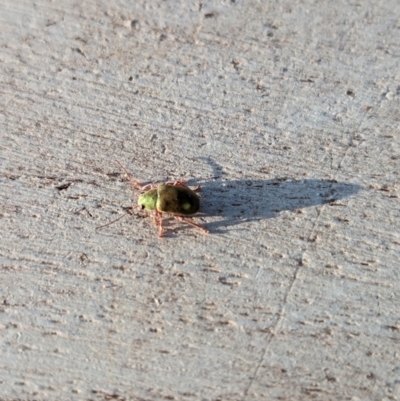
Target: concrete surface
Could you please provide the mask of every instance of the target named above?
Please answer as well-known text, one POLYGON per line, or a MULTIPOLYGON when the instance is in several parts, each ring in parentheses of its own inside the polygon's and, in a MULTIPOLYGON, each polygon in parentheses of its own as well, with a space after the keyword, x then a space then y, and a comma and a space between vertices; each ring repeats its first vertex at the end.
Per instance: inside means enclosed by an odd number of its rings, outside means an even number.
POLYGON ((400 106, 400 1, 211 1, 50 1, 2 0, 0 10, 1 170, 0 400, 400 400, 399 138, 400 106), (203 186, 202 212, 195 220, 209 229, 210 235, 167 219, 168 235, 159 240, 151 218, 141 211, 99 231, 94 228, 122 215, 137 200, 115 160, 120 160, 137 180, 149 183, 182 178, 203 186))

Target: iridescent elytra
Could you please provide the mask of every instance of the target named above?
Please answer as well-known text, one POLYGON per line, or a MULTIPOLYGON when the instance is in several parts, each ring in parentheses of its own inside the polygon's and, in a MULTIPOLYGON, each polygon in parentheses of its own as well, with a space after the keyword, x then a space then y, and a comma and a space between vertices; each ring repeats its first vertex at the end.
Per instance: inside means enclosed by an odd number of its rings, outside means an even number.
POLYGON ((183 180, 161 184, 154 184, 142 185, 138 182, 133 180, 125 167, 118 161, 116 161, 124 171, 128 179, 133 190, 137 189, 142 192, 138 198, 138 205, 134 206, 127 213, 115 220, 107 224, 101 226, 96 228, 101 228, 109 225, 117 221, 130 213, 135 208, 146 209, 150 211, 154 211, 153 220, 156 227, 158 227, 160 238, 164 234, 163 213, 171 214, 175 219, 186 223, 201 230, 205 235, 210 232, 200 225, 195 223, 191 220, 187 219, 186 216, 191 216, 199 212, 200 206, 200 197, 195 193, 201 189, 199 186, 194 189, 189 188, 183 180))

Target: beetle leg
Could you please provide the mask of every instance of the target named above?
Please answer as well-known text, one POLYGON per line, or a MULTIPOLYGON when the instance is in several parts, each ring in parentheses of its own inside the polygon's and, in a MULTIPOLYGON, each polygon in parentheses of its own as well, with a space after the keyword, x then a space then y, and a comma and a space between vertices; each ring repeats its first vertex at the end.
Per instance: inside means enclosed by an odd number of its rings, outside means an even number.
POLYGON ((182 180, 178 180, 173 182, 167 182, 166 185, 177 186, 187 187, 186 182, 184 179, 180 179, 182 180))
POLYGON ((153 221, 155 226, 158 227, 159 223, 158 225, 157 215, 155 213, 153 216, 153 221))
POLYGON ((159 237, 162 237, 164 232, 163 221, 162 213, 157 210, 155 210, 154 214, 153 219, 155 226, 159 228, 159 237))
POLYGON ((151 183, 140 187, 139 189, 142 191, 147 191, 147 190, 156 188, 158 186, 155 184, 151 183))
MULTIPOLYGON (((166 185, 179 186, 190 188, 186 185, 186 181, 182 179, 174 182, 167 182, 166 185)), ((192 190, 193 192, 197 192, 201 191, 201 186, 199 185, 193 189, 192 190)))
POLYGON ((163 224, 163 220, 161 215, 160 217, 159 233, 159 237, 162 237, 164 232, 163 224))
POLYGON ((160 213, 156 210, 155 209, 153 217, 153 221, 156 227, 160 226, 159 225, 159 219, 160 213))
MULTIPOLYGON (((181 186, 189 188, 186 184, 186 181, 182 180, 178 181, 177 181, 172 185, 177 186, 181 186)), ((201 187, 199 184, 198 186, 192 189, 190 188, 193 192, 197 192, 201 191, 201 187)))
POLYGON ((200 225, 197 224, 190 220, 183 218, 185 217, 179 216, 174 216, 175 219, 186 223, 195 227, 203 231, 205 233, 203 234, 208 234, 209 232, 210 231, 200 225))

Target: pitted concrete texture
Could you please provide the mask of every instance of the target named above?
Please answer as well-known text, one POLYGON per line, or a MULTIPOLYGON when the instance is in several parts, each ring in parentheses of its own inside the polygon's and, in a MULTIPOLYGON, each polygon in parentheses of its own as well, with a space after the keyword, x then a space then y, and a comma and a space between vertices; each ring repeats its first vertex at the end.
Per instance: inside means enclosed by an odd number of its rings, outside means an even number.
POLYGON ((398 0, 376 1, 201 1, 16 1, 2 0, 0 10, 0 202, 1 206, 0 287, 0 400, 199 400, 203 401, 302 400, 400 400, 400 183, 400 4, 398 0), (114 160, 119 160, 140 183, 156 183, 184 179, 191 186, 202 185, 201 212, 192 220, 210 230, 210 235, 165 216, 166 235, 159 239, 151 214, 136 209, 123 219, 100 230, 95 229, 119 217, 137 202, 138 191, 133 192, 124 173, 114 160))

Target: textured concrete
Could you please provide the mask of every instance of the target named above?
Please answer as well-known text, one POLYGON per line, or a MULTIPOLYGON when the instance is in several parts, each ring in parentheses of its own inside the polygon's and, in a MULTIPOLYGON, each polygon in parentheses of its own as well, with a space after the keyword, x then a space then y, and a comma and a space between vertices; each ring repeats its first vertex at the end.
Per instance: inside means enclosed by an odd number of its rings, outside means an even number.
POLYGON ((400 207, 400 4, 398 0, 334 1, 226 1, 205 2, 175 1, 0 1, 0 225, 0 400, 8 400, 322 400, 400 400, 400 207), (183 178, 203 187, 202 213, 194 220, 211 230, 209 235, 168 218, 166 238, 159 239, 151 218, 141 211, 101 230, 94 229, 122 215, 137 199, 115 159, 120 160, 137 180, 149 183, 183 178))

